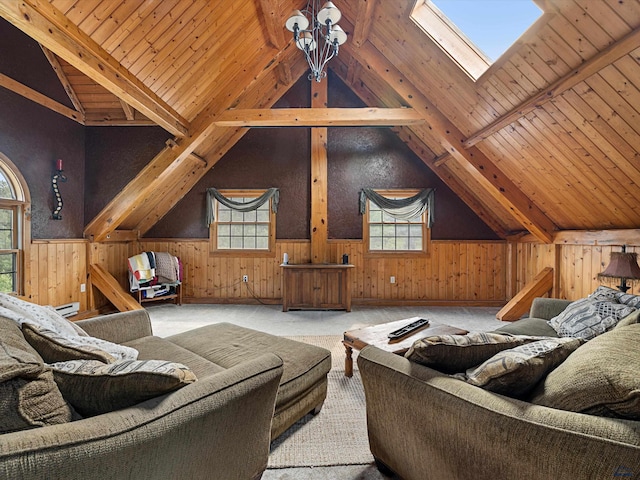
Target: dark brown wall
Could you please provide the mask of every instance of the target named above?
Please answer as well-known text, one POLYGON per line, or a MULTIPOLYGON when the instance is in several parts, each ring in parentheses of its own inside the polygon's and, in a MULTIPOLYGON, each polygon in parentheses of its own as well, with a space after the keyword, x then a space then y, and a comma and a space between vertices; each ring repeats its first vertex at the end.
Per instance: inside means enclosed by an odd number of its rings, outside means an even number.
POLYGON ((137 174, 147 164, 165 147, 166 140, 173 137, 160 127, 142 126, 138 127, 86 127, 86 198, 84 212, 87 223, 91 221, 137 174))
MULTIPOLYGON (((81 238, 84 225, 84 127, 73 121, 7 90, 0 88, 0 151, 14 163, 26 180, 32 200, 32 237, 36 239, 81 238), (60 183, 60 190, 63 202, 62 220, 53 220, 54 200, 51 179, 55 169, 55 163, 58 158, 63 160, 67 182, 60 183)), ((43 93, 68 106, 72 105, 37 43, 0 18, 0 72, 33 89, 43 93)))

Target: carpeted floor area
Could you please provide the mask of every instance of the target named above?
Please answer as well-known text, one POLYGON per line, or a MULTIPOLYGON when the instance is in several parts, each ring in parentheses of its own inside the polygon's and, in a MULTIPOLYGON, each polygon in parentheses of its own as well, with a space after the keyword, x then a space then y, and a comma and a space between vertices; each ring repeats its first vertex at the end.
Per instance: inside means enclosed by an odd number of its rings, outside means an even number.
POLYGON ((344 376, 344 348, 341 343, 342 332, 368 326, 418 316, 473 331, 493 330, 503 324, 495 318, 498 308, 478 307, 355 307, 351 312, 329 311, 295 311, 283 312, 280 305, 156 305, 147 308, 150 315, 154 334, 163 337, 213 323, 228 322, 324 347, 332 352, 332 369, 330 373, 327 400, 318 416, 307 415, 272 443, 272 454, 262 480, 390 480, 375 468, 368 448, 364 394, 356 363, 357 352, 354 351, 354 375, 351 379, 344 376))

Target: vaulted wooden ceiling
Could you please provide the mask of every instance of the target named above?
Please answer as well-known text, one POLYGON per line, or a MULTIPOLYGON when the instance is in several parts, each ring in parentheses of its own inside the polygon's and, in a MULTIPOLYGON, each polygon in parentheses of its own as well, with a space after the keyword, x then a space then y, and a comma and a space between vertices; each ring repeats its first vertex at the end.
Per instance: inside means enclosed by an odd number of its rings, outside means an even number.
MULTIPOLYGON (((368 106, 390 108, 357 112, 329 112, 325 124, 332 125, 345 118, 363 124, 391 116, 398 136, 501 237, 529 232, 540 241, 551 242, 560 230, 636 229, 640 227, 640 111, 640 3, 636 0, 535 0, 545 14, 480 79, 473 81, 409 17, 416 1, 344 0, 335 2, 344 14, 340 24, 350 37, 330 66, 368 106)), ((168 212, 247 130, 243 128, 264 115, 254 109, 269 109, 308 68, 283 26, 292 9, 304 7, 304 1, 282 0, 209 1, 201 0, 0 0, 0 15, 40 43, 66 88, 81 122, 87 125, 127 125, 156 123, 175 136, 144 170, 86 226, 85 234, 95 240, 138 238, 168 212)), ((279 122, 294 124, 304 112, 280 112, 279 122)))

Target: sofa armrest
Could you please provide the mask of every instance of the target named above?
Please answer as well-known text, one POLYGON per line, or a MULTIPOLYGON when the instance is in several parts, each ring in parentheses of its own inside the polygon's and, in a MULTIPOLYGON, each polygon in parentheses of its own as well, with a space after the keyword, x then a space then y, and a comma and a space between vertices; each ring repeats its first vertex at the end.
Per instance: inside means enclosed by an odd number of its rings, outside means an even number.
POLYGON ((532 480, 555 478, 610 478, 621 465, 636 472, 640 467, 640 422, 600 417, 558 410, 532 404, 495 394, 372 346, 367 346, 360 353, 357 361, 365 391, 369 445, 374 457, 406 480, 466 479, 525 478, 532 480), (579 449, 565 446, 580 445, 579 449))
POLYGON ((129 311, 99 316, 76 322, 76 324, 92 336, 120 344, 144 337, 153 335, 149 314, 145 309, 129 311))
POLYGON ((551 298, 538 297, 533 300, 530 311, 529 317, 538 318, 549 320, 556 316, 566 309, 567 306, 572 302, 568 300, 551 298))
POLYGON ((219 373, 205 377, 179 390, 125 409, 65 424, 5 434, 0 437, 0 478, 19 480, 35 480, 56 478, 68 480, 107 479, 125 479, 148 480, 185 478, 197 480, 222 479, 258 479, 266 467, 270 444, 270 427, 274 410, 276 394, 282 373, 282 360, 274 354, 266 354, 219 373))

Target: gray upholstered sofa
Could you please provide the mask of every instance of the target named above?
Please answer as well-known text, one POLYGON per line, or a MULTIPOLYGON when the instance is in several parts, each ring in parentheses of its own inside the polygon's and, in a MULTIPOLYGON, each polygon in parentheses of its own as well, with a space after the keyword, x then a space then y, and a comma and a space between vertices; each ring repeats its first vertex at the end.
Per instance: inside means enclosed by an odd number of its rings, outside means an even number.
MULTIPOLYGON (((148 314, 143 310, 98 317, 76 323, 89 335, 138 349, 140 360, 151 359, 179 362, 189 367, 198 380, 171 392, 128 407, 68 422, 0 434, 0 478, 33 480, 112 479, 259 479, 267 465, 270 441, 307 413, 320 408, 326 395, 327 375, 331 365, 330 354, 327 350, 229 324, 216 324, 164 339, 153 336, 148 314)), ((4 338, 11 325, 9 320, 1 334, 4 338)), ((13 401, 22 401, 17 392, 13 401)))
MULTIPOLYGON (((370 449, 380 469, 393 471, 405 480, 445 480, 541 479, 564 478, 579 479, 640 478, 640 352, 640 325, 632 319, 580 346, 540 382, 529 397, 517 399, 489 391, 405 358, 368 346, 360 352, 358 363, 365 391, 370 449), (574 406, 575 402, 589 404, 590 415, 543 405, 555 402, 574 406), (625 391, 615 391, 610 382, 617 377, 620 371, 632 385, 625 391), (614 418, 618 406, 636 413, 636 419, 614 418), (601 406, 599 398, 620 395, 619 404, 601 406), (592 381, 604 391, 584 391, 592 381)), ((529 316, 503 329, 517 334, 554 335, 545 321, 560 313, 570 302, 560 300, 536 299, 529 316)))

